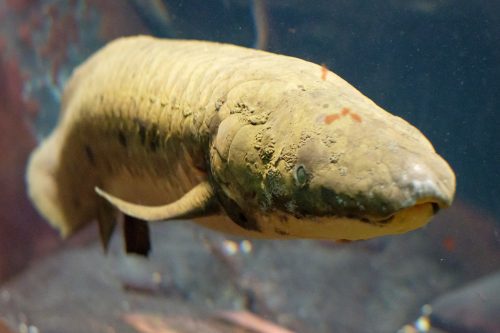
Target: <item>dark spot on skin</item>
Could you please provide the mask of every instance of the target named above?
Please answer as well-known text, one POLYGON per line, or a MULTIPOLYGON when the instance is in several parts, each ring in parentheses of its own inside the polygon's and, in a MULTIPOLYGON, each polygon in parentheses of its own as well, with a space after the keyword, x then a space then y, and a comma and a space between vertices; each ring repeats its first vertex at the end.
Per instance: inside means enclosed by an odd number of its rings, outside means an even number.
POLYGON ((234 200, 227 196, 221 188, 218 181, 213 181, 212 184, 214 188, 217 200, 220 205, 221 206, 217 205, 217 207, 223 206, 222 207, 231 220, 241 227, 246 230, 260 232, 262 231, 257 221, 251 216, 246 215, 240 206, 234 200))
POLYGON ((222 106, 226 101, 225 98, 219 98, 215 103, 215 112, 219 112, 219 111, 222 106))
POLYGON ((339 156, 337 155, 333 155, 332 157, 331 155, 329 159, 330 163, 334 164, 338 163, 339 160, 339 156))
POLYGON ((88 160, 94 167, 95 165, 95 157, 93 152, 90 146, 86 145, 85 145, 84 149, 88 160))
POLYGON ((257 198, 257 192, 254 190, 253 190, 249 192, 245 192, 244 195, 245 198, 251 199, 253 200, 257 198))
MULTIPOLYGON (((308 216, 308 214, 304 212, 302 212, 295 211, 291 213, 294 215, 293 216, 297 219, 303 219, 307 217, 308 216)), ((312 213, 310 214, 309 215, 313 215, 312 213)))
POLYGON ((227 214, 233 221, 245 230, 261 232, 261 228, 256 221, 245 214, 238 205, 238 204, 231 199, 224 196, 219 197, 219 198, 224 207, 227 214))
POLYGON ((376 224, 376 222, 372 221, 369 219, 365 217, 363 217, 353 214, 347 214, 346 217, 351 219, 355 219, 365 223, 372 224, 376 224))
POLYGON ((380 220, 376 221, 376 224, 387 224, 391 222, 394 218, 394 215, 392 215, 387 218, 380 220))
POLYGON ((349 243, 353 242, 352 240, 344 239, 339 239, 335 241, 338 243, 349 243))
POLYGON ((141 144, 144 145, 145 145, 146 141, 146 127, 144 123, 140 119, 136 118, 135 117, 134 122, 138 127, 138 132, 141 144))
POLYGON ((273 143, 270 143, 270 144, 259 150, 259 157, 261 158, 262 162, 266 164, 270 162, 272 159, 274 152, 274 147, 273 143))
POLYGON ((158 126, 155 124, 153 124, 150 130, 150 140, 149 144, 150 148, 153 152, 157 150, 160 144, 160 137, 158 129, 158 126))
POLYGON ((157 124, 153 123, 152 124, 144 121, 138 118, 134 118, 134 122, 138 129, 138 133, 140 142, 143 146, 148 146, 152 152, 157 150, 160 146, 162 137, 157 124))
POLYGON ((279 218, 280 222, 284 223, 288 222, 288 217, 285 215, 279 215, 279 218))
POLYGON ((260 232, 262 230, 261 229, 255 220, 248 218, 238 207, 238 212, 233 212, 231 213, 227 212, 228 214, 233 220, 237 224, 241 227, 245 229, 245 230, 256 231, 260 232))
POLYGON ((270 196, 274 202, 282 202, 283 204, 288 201, 287 199, 287 190, 284 184, 284 180, 283 176, 279 170, 270 170, 265 174, 265 178, 263 183, 267 192, 270 196))
POLYGON ((246 217, 243 213, 239 212, 241 213, 238 213, 238 219, 243 222, 245 223, 249 222, 248 221, 246 217))
POLYGON ((280 234, 278 235, 282 235, 285 236, 290 234, 286 231, 282 229, 275 227, 274 229, 275 233, 280 234))
POLYGON ((127 146, 127 139, 122 131, 119 131, 118 134, 118 140, 121 145, 126 148, 127 146))
POLYGON ((205 166, 206 165, 204 165, 200 163, 196 164, 194 164, 194 167, 199 171, 205 173, 207 172, 207 170, 205 166))
POLYGON ((322 107, 324 108, 328 108, 329 106, 329 104, 323 104, 322 107))
POLYGON ((145 127, 141 124, 139 126, 139 134, 142 146, 143 144, 144 146, 146 139, 146 131, 145 127))

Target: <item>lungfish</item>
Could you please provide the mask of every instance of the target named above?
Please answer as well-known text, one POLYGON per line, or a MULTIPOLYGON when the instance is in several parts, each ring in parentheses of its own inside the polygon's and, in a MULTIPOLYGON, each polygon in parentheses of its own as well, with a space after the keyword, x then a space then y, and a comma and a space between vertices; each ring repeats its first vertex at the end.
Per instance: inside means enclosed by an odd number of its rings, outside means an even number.
POLYGON ((92 221, 98 221, 104 246, 108 242, 118 218, 125 215, 125 228, 129 224, 127 242, 139 241, 148 235, 144 230, 147 221, 162 221, 188 219, 212 229, 246 237, 357 240, 407 232, 425 225, 436 212, 452 203, 455 190, 455 175, 450 167, 421 132, 404 120, 387 112, 334 73, 319 65, 296 58, 227 44, 199 41, 157 39, 145 35, 115 40, 93 55, 75 70, 65 87, 58 125, 31 155, 27 172, 29 194, 38 211, 66 237, 92 221))

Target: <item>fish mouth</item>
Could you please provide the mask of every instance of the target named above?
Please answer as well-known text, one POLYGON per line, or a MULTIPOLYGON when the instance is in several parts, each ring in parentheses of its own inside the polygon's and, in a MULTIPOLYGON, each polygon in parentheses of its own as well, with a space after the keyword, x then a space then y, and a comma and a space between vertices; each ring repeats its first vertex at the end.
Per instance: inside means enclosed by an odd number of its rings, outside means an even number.
POLYGON ((374 223, 380 225, 391 223, 397 215, 401 215, 401 212, 408 212, 414 207, 427 207, 426 210, 433 215, 437 214, 440 210, 449 207, 453 202, 455 191, 455 177, 451 169, 444 168, 439 173, 427 172, 424 167, 413 168, 420 171, 406 174, 403 174, 395 178, 392 187, 385 187, 385 191, 380 187, 376 186, 355 198, 356 204, 350 207, 351 211, 363 216, 360 220, 374 223), (360 206, 365 209, 359 209, 360 206))
POLYGON ((379 228, 388 234, 399 234, 414 230, 415 230, 426 225, 439 210, 440 208, 438 204, 434 202, 430 202, 426 202, 418 203, 412 206, 403 209, 382 220, 375 221, 372 225, 379 228))
POLYGON ((447 203, 437 200, 434 198, 430 198, 426 199, 422 199, 417 201, 413 204, 405 206, 395 210, 389 214, 382 216, 378 214, 374 215, 366 214, 355 214, 357 213, 346 214, 345 217, 352 219, 358 220, 362 222, 374 225, 383 226, 390 224, 403 212, 407 212, 413 210, 411 209, 417 207, 416 211, 424 207, 431 209, 426 209, 432 212, 431 217, 437 214, 441 209, 450 206, 447 203))
POLYGON ((428 201, 423 201, 425 202, 420 202, 408 207, 403 208, 382 218, 374 218, 362 217, 358 218, 360 221, 365 222, 372 224, 379 225, 385 225, 391 223, 400 212, 403 211, 410 209, 413 207, 421 206, 423 207, 429 205, 431 205, 430 206, 432 210, 432 215, 436 215, 441 209, 441 205, 436 202, 428 201))
POLYGON ((332 214, 338 217, 344 217, 359 220, 363 222, 380 225, 389 224, 400 212, 415 206, 425 205, 429 205, 433 215, 437 214, 440 210, 451 205, 452 197, 441 192, 434 187, 427 186, 424 190, 420 190, 415 186, 411 186, 406 189, 401 189, 391 196, 376 191, 366 194, 365 193, 352 196, 348 194, 338 193, 333 190, 326 187, 321 187, 321 197, 328 207, 326 215, 332 214))
MULTIPOLYGON (((298 215, 283 213, 277 218, 280 230, 287 230, 287 237, 296 238, 329 239, 358 240, 364 240, 382 236, 402 234, 422 227, 430 221, 440 206, 434 202, 422 202, 399 210, 383 217, 357 216, 353 214, 344 215, 333 212, 329 214, 319 215, 298 215)), ((273 224, 266 221, 263 225, 273 224)), ((277 237, 282 237, 280 233, 277 237)))

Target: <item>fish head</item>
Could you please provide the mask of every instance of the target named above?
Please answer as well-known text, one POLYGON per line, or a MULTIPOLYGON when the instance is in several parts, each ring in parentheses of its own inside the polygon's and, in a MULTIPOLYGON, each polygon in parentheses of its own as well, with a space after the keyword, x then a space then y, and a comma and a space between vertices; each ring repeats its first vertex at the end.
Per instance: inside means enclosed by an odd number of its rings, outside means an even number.
POLYGON ((385 111, 363 96, 339 99, 315 93, 304 103, 302 98, 272 113, 263 124, 251 124, 237 114, 221 123, 220 133, 225 133, 214 140, 211 157, 213 176, 221 202, 229 216, 245 229, 252 229, 266 237, 342 239, 349 240, 365 239, 391 234, 403 233, 423 226, 441 209, 451 205, 455 191, 455 175, 446 161, 436 153, 432 145, 420 131, 404 120, 385 111))

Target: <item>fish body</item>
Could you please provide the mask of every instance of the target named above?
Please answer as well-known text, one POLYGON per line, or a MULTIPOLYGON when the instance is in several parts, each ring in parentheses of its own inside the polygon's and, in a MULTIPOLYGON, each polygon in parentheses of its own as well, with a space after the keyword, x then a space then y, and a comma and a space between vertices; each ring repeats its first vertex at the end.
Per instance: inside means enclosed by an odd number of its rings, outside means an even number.
POLYGON ((424 225, 438 209, 451 205, 455 189, 455 176, 448 164, 436 152, 425 136, 410 124, 382 109, 334 73, 318 65, 296 58, 221 43, 160 39, 144 36, 117 39, 97 52, 75 70, 64 90, 59 123, 52 133, 32 154, 27 171, 27 181, 30 197, 42 215, 66 236, 93 220, 97 220, 105 237, 109 237, 119 211, 137 219, 149 221, 189 218, 209 228, 247 237, 282 238, 364 239, 409 231, 424 225))

